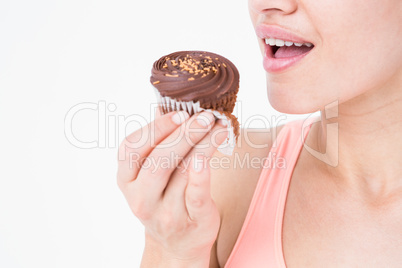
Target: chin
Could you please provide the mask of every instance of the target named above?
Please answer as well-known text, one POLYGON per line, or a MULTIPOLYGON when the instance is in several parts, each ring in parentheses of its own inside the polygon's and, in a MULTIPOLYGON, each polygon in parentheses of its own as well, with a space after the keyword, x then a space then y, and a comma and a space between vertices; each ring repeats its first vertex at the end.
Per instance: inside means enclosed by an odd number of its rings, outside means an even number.
POLYGON ((320 105, 314 102, 310 94, 296 94, 289 90, 284 90, 278 91, 272 90, 268 90, 268 98, 271 105, 275 110, 281 113, 292 114, 307 114, 314 113, 320 110, 320 105))
POLYGON ((273 108, 277 111, 281 113, 290 114, 308 114, 317 112, 320 108, 313 108, 303 105, 298 101, 295 102, 273 101, 270 100, 270 103, 273 108))

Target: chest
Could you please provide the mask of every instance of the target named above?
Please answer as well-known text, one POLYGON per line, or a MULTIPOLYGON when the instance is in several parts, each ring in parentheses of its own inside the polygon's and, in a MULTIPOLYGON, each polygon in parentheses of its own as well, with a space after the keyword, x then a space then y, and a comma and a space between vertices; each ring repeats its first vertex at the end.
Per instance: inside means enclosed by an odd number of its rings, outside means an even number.
POLYGON ((402 267, 402 206, 384 207, 378 210, 370 210, 363 207, 359 201, 349 197, 336 194, 325 186, 308 186, 297 183, 304 179, 296 176, 292 177, 295 182, 290 185, 285 211, 282 234, 284 255, 288 268, 297 267, 402 267))

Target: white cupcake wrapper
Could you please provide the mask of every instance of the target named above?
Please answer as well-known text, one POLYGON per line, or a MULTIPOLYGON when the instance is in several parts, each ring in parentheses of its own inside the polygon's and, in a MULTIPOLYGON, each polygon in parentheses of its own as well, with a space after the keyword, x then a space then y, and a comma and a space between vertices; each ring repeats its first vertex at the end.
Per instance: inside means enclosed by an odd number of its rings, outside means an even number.
POLYGON ((155 93, 157 97, 158 103, 163 106, 167 110, 175 111, 182 110, 188 112, 190 116, 196 113, 203 111, 207 111, 213 113, 216 118, 223 120, 227 123, 228 134, 228 138, 217 148, 220 152, 226 155, 232 155, 236 143, 234 131, 231 120, 230 120, 223 114, 218 111, 209 109, 205 109, 200 106, 200 101, 196 102, 190 101, 186 102, 177 100, 169 97, 162 97, 158 91, 158 90, 154 88, 155 93))

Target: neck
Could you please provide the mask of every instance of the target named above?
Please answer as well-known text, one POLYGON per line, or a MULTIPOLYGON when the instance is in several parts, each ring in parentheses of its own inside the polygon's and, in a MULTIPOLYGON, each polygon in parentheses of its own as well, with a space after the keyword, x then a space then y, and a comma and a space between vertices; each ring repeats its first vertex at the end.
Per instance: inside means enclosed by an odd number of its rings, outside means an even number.
POLYGON ((316 166, 325 174, 335 179, 336 183, 345 184, 349 187, 366 196, 379 198, 392 196, 396 192, 400 193, 402 189, 402 79, 396 79, 396 81, 379 90, 368 92, 344 103, 337 105, 321 111, 321 122, 312 126, 313 134, 307 138, 306 144, 311 144, 313 149, 321 153, 314 156, 316 166))

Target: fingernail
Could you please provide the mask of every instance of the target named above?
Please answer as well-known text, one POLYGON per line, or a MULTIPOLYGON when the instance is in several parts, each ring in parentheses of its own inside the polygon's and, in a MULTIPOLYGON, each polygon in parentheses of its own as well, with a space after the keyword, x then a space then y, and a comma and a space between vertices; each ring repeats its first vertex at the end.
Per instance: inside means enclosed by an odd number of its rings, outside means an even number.
POLYGON ((175 124, 180 125, 186 120, 189 118, 189 114, 188 113, 183 111, 178 111, 180 112, 176 112, 172 117, 172 120, 175 124))
POLYGON ((222 119, 220 119, 216 122, 219 124, 224 127, 228 127, 226 126, 228 125, 226 120, 222 119))
POLYGON ((215 118, 213 114, 208 112, 202 112, 202 113, 198 115, 196 119, 199 125, 203 126, 201 127, 206 127, 210 125, 211 125, 211 123, 215 121, 215 118))

